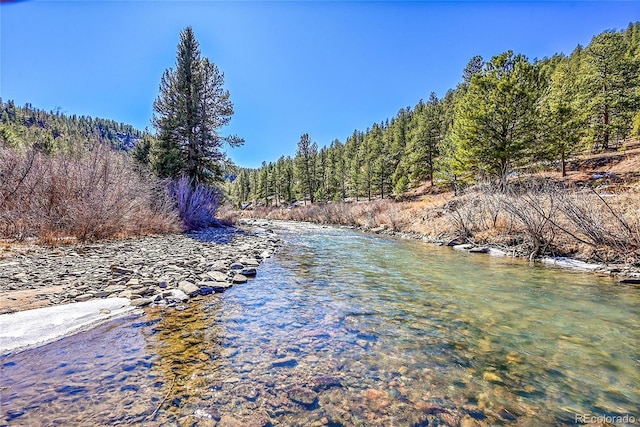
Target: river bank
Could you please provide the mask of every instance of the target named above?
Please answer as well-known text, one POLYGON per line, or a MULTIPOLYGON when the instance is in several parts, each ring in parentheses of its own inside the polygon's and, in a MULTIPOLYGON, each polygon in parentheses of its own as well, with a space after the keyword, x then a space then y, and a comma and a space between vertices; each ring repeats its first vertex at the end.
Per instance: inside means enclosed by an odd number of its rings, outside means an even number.
POLYGON ((53 248, 35 245, 18 247, 6 252, 0 260, 0 314, 70 303, 113 297, 130 299, 133 306, 139 307, 151 304, 178 308, 191 298, 199 298, 245 282, 258 273, 256 269, 262 260, 271 256, 279 247, 279 239, 271 232, 257 226, 215 228, 187 234, 176 234, 80 245, 60 246, 53 248))
MULTIPOLYGON (((440 194, 423 201, 412 201, 398 202, 387 200, 353 203, 336 203, 300 206, 292 209, 260 207, 227 215, 238 217, 240 221, 254 220, 258 221, 279 220, 304 222, 349 228, 371 233, 419 240, 439 245, 445 245, 477 254, 523 258, 550 266, 589 272, 600 275, 611 276, 623 284, 640 285, 640 267, 637 248, 633 249, 634 242, 628 242, 632 249, 625 252, 625 248, 573 242, 553 229, 546 230, 543 223, 535 240, 511 217, 507 228, 504 224, 505 207, 495 205, 491 214, 483 204, 490 204, 485 194, 455 197, 451 194, 440 194), (543 248, 531 249, 536 239, 544 241, 543 248), (544 240, 546 232, 552 236, 548 241, 544 240), (493 220, 493 226, 485 225, 493 220), (619 262, 626 259, 630 262, 619 262)), ((637 221, 637 214, 631 212, 632 220, 637 221)), ((601 226, 613 228, 612 223, 601 226)), ((526 209, 519 211, 522 217, 526 209)))

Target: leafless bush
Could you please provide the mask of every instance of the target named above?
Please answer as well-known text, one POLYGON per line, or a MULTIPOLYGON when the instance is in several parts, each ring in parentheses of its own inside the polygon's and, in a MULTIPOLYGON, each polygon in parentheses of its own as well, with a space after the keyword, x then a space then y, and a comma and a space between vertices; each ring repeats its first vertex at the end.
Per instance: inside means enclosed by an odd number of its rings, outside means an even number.
POLYGON ((169 188, 169 194, 175 201, 179 215, 183 222, 186 230, 196 230, 212 226, 219 225, 218 221, 215 216, 221 199, 221 193, 217 188, 205 185, 200 183, 194 184, 190 178, 184 176, 179 179, 170 183, 169 188))
POLYGON ((0 147, 0 234, 3 238, 16 239, 34 238, 53 243, 60 238, 74 237, 80 241, 177 230, 178 222, 161 184, 151 176, 135 172, 132 160, 124 155, 98 145, 88 150, 76 153, 58 153, 48 156, 33 150, 24 152, 0 147))
POLYGON ((567 220, 569 231, 565 230, 576 239, 594 248, 594 255, 604 261, 617 261, 630 262, 636 264, 640 262, 640 227, 638 217, 640 206, 638 199, 625 195, 618 195, 612 194, 605 198, 594 189, 588 191, 576 192, 563 194, 559 208, 567 220))
POLYGON ((548 247, 554 242, 556 227, 552 220, 556 215, 558 209, 557 202, 558 188, 546 185, 540 186, 533 184, 526 187, 524 191, 518 193, 514 192, 503 197, 501 205, 517 222, 522 228, 528 246, 529 256, 531 260, 538 256, 546 253, 548 247))

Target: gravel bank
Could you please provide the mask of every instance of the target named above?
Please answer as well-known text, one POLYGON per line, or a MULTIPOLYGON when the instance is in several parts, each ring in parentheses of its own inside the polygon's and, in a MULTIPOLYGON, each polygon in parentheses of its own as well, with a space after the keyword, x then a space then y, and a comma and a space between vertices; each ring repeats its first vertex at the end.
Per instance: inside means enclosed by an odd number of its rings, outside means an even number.
POLYGON ((277 250, 280 241, 273 231, 264 228, 268 224, 258 221, 246 221, 242 226, 210 229, 195 233, 161 236, 84 245, 65 246, 56 248, 36 247, 0 260, 0 314, 9 313, 34 308, 113 297, 128 298, 133 306, 157 304, 180 308, 191 297, 225 291, 228 287, 245 282, 258 274, 258 265, 277 250))

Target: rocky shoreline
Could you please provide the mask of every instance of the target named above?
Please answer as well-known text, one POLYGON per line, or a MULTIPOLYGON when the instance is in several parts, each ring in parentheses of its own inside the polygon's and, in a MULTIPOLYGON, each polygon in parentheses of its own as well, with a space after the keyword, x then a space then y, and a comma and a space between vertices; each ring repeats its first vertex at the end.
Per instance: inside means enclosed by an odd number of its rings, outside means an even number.
POLYGON ((34 246, 0 260, 0 314, 8 313, 34 308, 113 297, 129 298, 132 305, 140 307, 151 304, 179 309, 191 298, 221 292, 236 284, 241 284, 256 276, 258 267, 263 260, 273 255, 280 245, 280 240, 272 231, 261 227, 267 224, 248 221, 238 227, 214 228, 192 233, 167 235, 83 245, 64 246, 53 248, 34 246))

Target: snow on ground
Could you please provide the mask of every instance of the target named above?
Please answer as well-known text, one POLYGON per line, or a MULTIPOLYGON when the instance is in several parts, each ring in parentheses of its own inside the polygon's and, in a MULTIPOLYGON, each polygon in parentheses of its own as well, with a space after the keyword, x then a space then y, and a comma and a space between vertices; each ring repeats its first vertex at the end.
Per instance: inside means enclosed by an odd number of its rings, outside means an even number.
POLYGON ((39 346, 87 328, 105 320, 119 316, 135 309, 127 298, 108 298, 48 307, 0 315, 0 355, 30 347, 39 346))
POLYGON ((593 271, 598 269, 603 266, 599 264, 593 264, 573 259, 562 257, 549 257, 547 258, 543 258, 541 262, 548 265, 585 271, 593 271))

